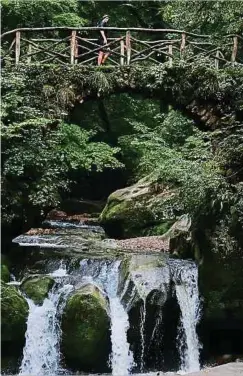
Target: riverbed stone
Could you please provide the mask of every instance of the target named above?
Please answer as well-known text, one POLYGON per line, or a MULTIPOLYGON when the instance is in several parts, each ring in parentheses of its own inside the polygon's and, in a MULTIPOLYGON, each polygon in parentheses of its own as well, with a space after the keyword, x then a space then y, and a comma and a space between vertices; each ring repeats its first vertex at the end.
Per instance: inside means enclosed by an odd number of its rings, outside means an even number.
POLYGON ((67 218, 67 213, 61 210, 55 209, 53 209, 47 214, 46 219, 51 220, 65 220, 66 216, 67 218))
POLYGON ((51 277, 45 276, 31 276, 24 281, 21 286, 22 291, 24 291, 27 296, 33 300, 35 304, 41 305, 46 297, 48 296, 48 294, 54 283, 54 281, 51 277))
POLYGON ((68 299, 65 306, 62 319, 62 352, 64 356, 66 364, 72 371, 81 370, 87 372, 105 372, 109 371, 108 362, 111 347, 110 338, 110 319, 108 313, 108 302, 99 288, 91 284, 87 284, 74 292, 68 299))
POLYGON ((15 350, 19 351, 23 348, 25 341, 25 332, 27 328, 26 324, 28 315, 28 304, 24 297, 20 294, 16 287, 8 285, 3 282, 1 284, 1 333, 2 347, 4 348, 5 345, 11 347, 13 353, 15 350))

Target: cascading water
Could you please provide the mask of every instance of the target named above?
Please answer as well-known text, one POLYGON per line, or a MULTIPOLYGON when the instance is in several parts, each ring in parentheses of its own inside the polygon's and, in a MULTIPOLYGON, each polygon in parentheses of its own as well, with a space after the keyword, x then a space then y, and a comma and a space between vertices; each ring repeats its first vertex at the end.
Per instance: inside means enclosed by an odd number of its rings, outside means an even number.
POLYGON ((146 299, 144 299, 140 309, 140 315, 141 313, 140 320, 140 327, 141 345, 141 361, 140 359, 141 364, 140 367, 142 372, 144 369, 144 361, 145 343, 145 331, 146 313, 146 299))
POLYGON ((181 324, 179 329, 184 332, 179 334, 180 341, 184 337, 186 342, 179 345, 182 366, 182 370, 186 372, 194 372, 200 370, 199 355, 199 350, 200 346, 196 330, 196 327, 200 318, 200 304, 198 288, 198 270, 196 264, 192 262, 184 261, 173 261, 173 277, 175 284, 176 295, 181 312, 181 324))
MULTIPOLYGON (((139 346, 134 351, 134 357, 140 364, 140 371, 145 372, 147 367, 148 352, 159 349, 157 342, 158 333, 162 342, 164 337, 163 329, 165 325, 163 313, 163 308, 166 302, 172 297, 175 290, 181 316, 180 332, 177 339, 177 347, 179 348, 182 370, 188 372, 199 370, 199 342, 197 337, 196 328, 199 318, 199 304, 197 280, 198 274, 195 263, 183 260, 171 260, 166 256, 133 254, 129 259, 129 270, 126 280, 120 280, 121 260, 111 260, 96 258, 83 259, 80 263, 80 267, 67 274, 67 268, 62 262, 59 269, 48 274, 58 282, 44 301, 42 306, 37 306, 28 298, 29 310, 29 316, 27 324, 26 341, 23 359, 20 370, 20 375, 47 375, 70 374, 61 368, 59 343, 61 338, 60 317, 68 295, 73 290, 77 289, 87 283, 92 283, 101 289, 109 300, 109 312, 111 323, 111 337, 112 349, 111 360, 112 372, 113 376, 129 375, 135 363, 127 338, 127 332, 129 328, 128 312, 142 299, 142 302, 138 326, 139 346), (149 304, 156 305, 156 313, 151 328, 151 309, 149 312, 149 304), (147 341, 153 342, 150 350, 147 341), (135 351, 139 354, 135 358, 135 351)), ((48 236, 21 237, 14 239, 24 245, 34 244, 41 247, 49 245, 54 248, 64 244, 68 246, 68 236, 64 239, 61 234, 48 236)), ((77 226, 83 228, 82 224, 76 225, 71 229, 74 235, 77 226)), ((61 228, 55 223, 49 223, 47 226, 61 228)), ((70 225, 63 224, 62 228, 69 229, 70 225)), ((78 237, 74 244, 79 245, 78 237)), ((164 362, 163 352, 161 356, 164 362)))
POLYGON ((112 354, 111 358, 112 370, 112 375, 117 376, 124 375, 128 375, 133 365, 133 356, 129 349, 129 345, 127 341, 127 331, 129 327, 128 315, 122 304, 119 296, 118 295, 119 269, 121 261, 108 262, 106 261, 97 261, 83 260, 80 265, 84 276, 83 280, 95 283, 106 293, 109 299, 111 324, 111 332, 112 354))
POLYGON ((53 288, 46 299, 44 301, 42 306, 35 305, 32 300, 27 299, 29 306, 29 315, 27 323, 26 342, 22 363, 20 369, 20 375, 47 375, 49 376, 57 374, 60 369, 60 351, 59 347, 60 335, 60 329, 58 316, 61 312, 65 303, 66 298, 73 288, 72 285, 65 285, 59 288, 53 288))

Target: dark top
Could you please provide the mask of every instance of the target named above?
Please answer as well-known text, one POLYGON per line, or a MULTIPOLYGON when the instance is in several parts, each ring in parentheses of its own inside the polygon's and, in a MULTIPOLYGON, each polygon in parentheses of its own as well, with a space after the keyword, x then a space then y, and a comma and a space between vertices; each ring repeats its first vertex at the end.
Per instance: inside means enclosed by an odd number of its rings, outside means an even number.
MULTIPOLYGON (((106 22, 103 20, 102 20, 97 23, 97 27, 105 27, 107 26, 107 22, 106 22)), ((99 30, 99 38, 98 40, 100 44, 103 44, 103 38, 99 30)), ((103 30, 107 39, 108 36, 107 31, 103 30)))

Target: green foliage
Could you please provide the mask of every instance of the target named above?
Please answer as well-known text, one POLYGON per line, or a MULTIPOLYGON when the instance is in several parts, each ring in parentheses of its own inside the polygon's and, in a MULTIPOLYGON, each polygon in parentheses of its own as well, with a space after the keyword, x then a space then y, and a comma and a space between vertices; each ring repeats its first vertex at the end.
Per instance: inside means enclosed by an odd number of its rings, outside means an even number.
MULTIPOLYGON (((14 218, 20 218, 24 221, 32 217, 37 217, 47 209, 58 205, 62 196, 69 188, 72 171, 76 171, 77 175, 89 172, 101 172, 107 168, 113 169, 123 167, 117 159, 115 155, 119 152, 119 148, 112 148, 104 142, 90 142, 95 135, 95 130, 86 131, 76 124, 66 123, 61 119, 55 118, 52 111, 45 118, 41 102, 49 108, 50 104, 48 98, 53 95, 53 86, 46 84, 42 86, 43 99, 37 93, 40 86, 29 80, 24 69, 16 74, 7 68, 2 81, 2 104, 3 112, 1 128, 2 133, 2 217, 4 222, 10 223, 14 218)), ((61 115, 70 100, 73 100, 73 93, 70 87, 65 88, 60 86, 54 93, 58 98, 58 110, 55 115, 61 115)))
POLYGON ((37 27, 60 26, 60 21, 63 20, 65 26, 77 26, 78 24, 83 25, 83 20, 77 15, 78 7, 78 0, 69 0, 68 2, 65 0, 40 0, 36 1, 22 0, 4 0, 1 2, 2 12, 2 26, 4 31, 14 29, 18 27, 37 27))
MULTIPOLYGON (((179 113, 171 110, 162 123, 158 126, 151 130, 140 124, 141 131, 132 136, 123 136, 120 140, 121 144, 128 149, 132 149, 136 153, 138 162, 135 173, 138 179, 151 173, 157 182, 172 189, 175 188, 177 193, 172 199, 168 201, 168 213, 171 209, 175 216, 177 212, 187 212, 195 216, 205 214, 217 210, 223 203, 222 192, 226 185, 220 169, 220 166, 213 158, 211 146, 206 134, 192 127, 192 122, 184 117, 179 113)), ((165 205, 163 201, 163 212, 165 205)), ((159 214, 159 203, 157 210, 159 214)))
POLYGON ((94 132, 89 132, 84 130, 80 128, 76 125, 62 123, 60 129, 60 146, 59 144, 60 153, 62 153, 65 160, 69 167, 73 169, 82 168, 88 171, 90 170, 101 171, 105 168, 116 168, 124 166, 120 163, 119 163, 115 156, 119 152, 119 148, 112 148, 105 143, 101 142, 90 142, 90 138, 94 135, 94 132))
POLYGON ((242 18, 243 6, 242 2, 236 1, 202 1, 202 2, 190 0, 191 1, 182 0, 177 1, 169 1, 161 6, 161 14, 164 19, 171 23, 177 28, 202 34, 206 34, 221 35, 229 33, 236 33, 241 34, 243 29, 242 18))
POLYGON ((68 173, 74 169, 81 171, 101 171, 105 168, 115 168, 123 166, 117 160, 115 156, 119 149, 113 149, 104 143, 95 143, 89 142, 90 137, 90 133, 80 129, 77 125, 61 123, 57 130, 48 130, 48 119, 32 119, 22 123, 14 124, 3 128, 2 160, 3 164, 2 169, 3 184, 2 189, 3 221, 9 222, 21 214, 26 219, 31 212, 36 213, 36 211, 40 213, 46 208, 53 207, 59 203, 63 192, 68 189, 69 180, 68 173), (43 127, 45 124, 47 128, 43 127))

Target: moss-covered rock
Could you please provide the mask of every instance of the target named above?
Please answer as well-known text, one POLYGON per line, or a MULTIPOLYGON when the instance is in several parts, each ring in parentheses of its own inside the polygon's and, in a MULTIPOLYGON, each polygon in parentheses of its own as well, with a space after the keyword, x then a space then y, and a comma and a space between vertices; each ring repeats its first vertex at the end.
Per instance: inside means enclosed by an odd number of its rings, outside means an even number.
POLYGON ((1 280, 5 282, 9 282, 10 278, 10 273, 8 268, 7 265, 3 264, 1 264, 1 280))
POLYGON ((22 291, 24 291, 27 296, 33 300, 35 304, 37 304, 41 305, 46 297, 48 296, 48 294, 54 283, 54 281, 51 277, 43 276, 32 276, 34 277, 30 277, 22 283, 21 287, 22 291))
POLYGON ((88 284, 78 290, 68 299, 63 313, 62 322, 62 328, 63 332, 62 341, 62 350, 67 366, 73 370, 80 370, 90 372, 105 372, 109 370, 107 365, 111 347, 110 338, 110 321, 108 313, 108 303, 100 290, 94 285, 88 284))
POLYGON ((163 235, 174 222, 175 218, 171 210, 171 202, 176 198, 176 193, 172 190, 159 184, 154 177, 149 176, 140 180, 134 185, 118 190, 112 193, 109 197, 106 206, 100 216, 100 221, 110 236, 123 238, 144 235, 163 235))
POLYGON ((2 335, 1 339, 3 344, 7 345, 11 345, 13 352, 14 349, 21 350, 23 347, 25 340, 26 323, 28 315, 28 304, 24 298, 18 291, 16 287, 7 285, 2 281, 1 290, 1 335, 2 335))

